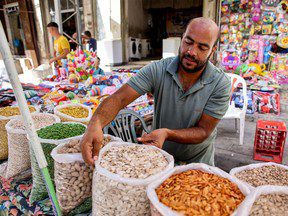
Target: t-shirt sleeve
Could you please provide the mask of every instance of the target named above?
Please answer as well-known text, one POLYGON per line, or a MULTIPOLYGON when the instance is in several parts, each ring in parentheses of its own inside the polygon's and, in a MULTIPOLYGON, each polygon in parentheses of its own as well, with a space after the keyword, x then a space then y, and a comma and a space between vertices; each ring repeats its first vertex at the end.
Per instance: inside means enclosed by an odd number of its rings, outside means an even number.
POLYGON ((231 86, 230 78, 227 77, 229 76, 224 75, 224 76, 219 82, 215 88, 213 92, 205 106, 204 111, 204 113, 215 118, 220 119, 224 116, 229 106, 229 105, 231 86))
POLYGON ((63 36, 63 39, 61 41, 61 46, 63 50, 66 49, 68 49, 70 52, 70 46, 69 42, 66 37, 63 36))
POLYGON ((155 83, 156 78, 157 68, 156 63, 152 63, 142 68, 139 72, 128 81, 127 84, 140 94, 142 95, 149 92, 153 93, 155 88, 156 82, 155 83))

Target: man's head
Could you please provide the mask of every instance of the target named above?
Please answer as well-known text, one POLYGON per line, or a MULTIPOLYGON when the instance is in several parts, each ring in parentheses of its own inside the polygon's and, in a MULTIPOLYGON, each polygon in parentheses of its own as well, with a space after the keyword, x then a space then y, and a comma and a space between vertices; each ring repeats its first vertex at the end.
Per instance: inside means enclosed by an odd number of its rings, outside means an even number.
POLYGON ((82 37, 85 39, 90 39, 92 36, 90 31, 85 31, 82 33, 82 37))
POLYGON ((99 68, 100 62, 100 58, 98 56, 95 64, 97 68, 98 66, 99 68))
POLYGON ((48 31, 51 35, 53 37, 57 36, 59 33, 58 28, 58 24, 54 22, 49 22, 51 23, 48 23, 47 27, 48 31))
POLYGON ((183 70, 188 73, 195 73, 205 68, 210 58, 216 50, 219 37, 219 28, 216 23, 212 20, 208 18, 201 17, 197 18, 191 20, 187 26, 186 30, 183 35, 183 36, 179 50, 180 64, 183 70))

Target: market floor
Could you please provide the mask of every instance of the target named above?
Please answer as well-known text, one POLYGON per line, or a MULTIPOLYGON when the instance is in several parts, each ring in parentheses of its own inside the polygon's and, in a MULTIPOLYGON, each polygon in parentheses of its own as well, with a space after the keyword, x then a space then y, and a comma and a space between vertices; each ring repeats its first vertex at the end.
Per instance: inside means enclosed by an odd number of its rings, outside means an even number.
MULTIPOLYGON (((216 149, 215 158, 215 165, 220 168, 228 172, 232 168, 249 164, 254 163, 258 163, 262 161, 253 160, 254 139, 256 127, 257 120, 260 119, 280 121, 285 121, 287 127, 288 123, 288 114, 284 113, 279 116, 271 115, 260 115, 253 117, 246 117, 244 137, 244 142, 243 146, 239 146, 239 134, 235 130, 235 120, 223 120, 219 123, 218 128, 218 133, 215 144, 216 149)), ((288 165, 288 139, 286 136, 286 143, 284 151, 282 163, 288 165)))

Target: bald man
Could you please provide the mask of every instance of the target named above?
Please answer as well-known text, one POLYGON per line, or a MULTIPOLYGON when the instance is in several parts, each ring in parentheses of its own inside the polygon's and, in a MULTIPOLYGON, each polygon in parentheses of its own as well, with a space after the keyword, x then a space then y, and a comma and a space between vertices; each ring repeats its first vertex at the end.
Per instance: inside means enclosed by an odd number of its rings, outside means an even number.
POLYGON ((214 142, 216 135, 216 127, 228 108, 230 88, 230 81, 226 74, 208 61, 216 50, 217 43, 219 35, 219 29, 215 22, 210 19, 204 18, 197 18, 190 21, 182 38, 178 56, 164 59, 150 64, 141 69, 139 73, 133 77, 114 94, 102 102, 94 114, 90 122, 86 132, 81 142, 82 155, 85 161, 91 164, 96 160, 102 143, 103 137, 102 129, 115 118, 119 111, 143 94, 150 92, 153 94, 155 102, 153 124, 153 129, 151 133, 142 135, 138 140, 144 144, 153 145, 163 149, 174 156, 176 163, 187 164, 185 163, 200 162, 214 166, 214 142))

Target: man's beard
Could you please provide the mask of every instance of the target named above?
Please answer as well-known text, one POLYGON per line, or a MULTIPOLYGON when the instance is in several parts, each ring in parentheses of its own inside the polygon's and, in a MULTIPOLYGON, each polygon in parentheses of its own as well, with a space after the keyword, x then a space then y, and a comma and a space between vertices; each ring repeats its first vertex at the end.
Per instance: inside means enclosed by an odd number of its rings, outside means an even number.
POLYGON ((208 63, 209 60, 212 54, 212 51, 205 61, 200 61, 196 59, 196 58, 192 56, 187 53, 183 56, 181 57, 180 53, 180 49, 179 48, 180 64, 186 73, 195 73, 200 71, 204 68, 205 68, 208 63), (196 67, 194 69, 190 69, 186 67, 185 66, 182 62, 183 58, 188 58, 190 60, 195 62, 196 63, 196 67))

